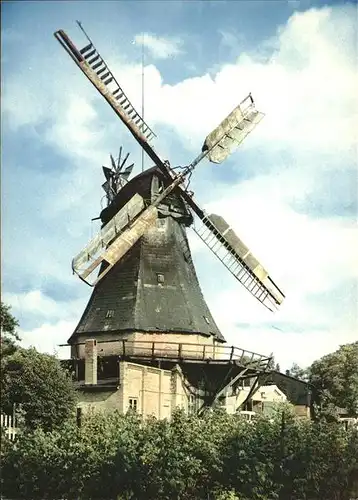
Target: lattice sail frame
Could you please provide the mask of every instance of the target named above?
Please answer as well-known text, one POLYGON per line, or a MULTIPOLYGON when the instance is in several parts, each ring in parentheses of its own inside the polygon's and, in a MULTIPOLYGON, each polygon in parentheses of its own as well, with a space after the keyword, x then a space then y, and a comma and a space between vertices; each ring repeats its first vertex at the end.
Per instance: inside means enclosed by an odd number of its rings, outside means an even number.
POLYGON ((203 219, 194 222, 193 228, 195 232, 200 238, 232 274, 247 290, 267 308, 272 311, 278 308, 284 300, 284 295, 270 277, 268 273, 242 241, 237 236, 221 216, 221 227, 226 226, 225 231, 220 231, 218 222, 215 214, 207 215, 203 219), (230 231, 230 237, 228 237, 226 231, 230 231), (234 239, 235 244, 232 243, 234 239))

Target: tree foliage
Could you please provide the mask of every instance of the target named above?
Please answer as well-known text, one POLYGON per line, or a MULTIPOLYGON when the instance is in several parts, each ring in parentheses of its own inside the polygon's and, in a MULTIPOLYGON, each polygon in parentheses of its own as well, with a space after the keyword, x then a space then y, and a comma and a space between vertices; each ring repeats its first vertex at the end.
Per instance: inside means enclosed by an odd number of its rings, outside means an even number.
POLYGON ((324 406, 334 405, 334 406, 347 409, 350 414, 358 414, 358 342, 342 345, 336 352, 329 354, 314 362, 310 369, 310 382, 318 389, 320 396, 320 403, 324 406))
MULTIPOLYGON (((18 324, 7 306, 1 303, 1 325, 7 339, 6 355, 2 357, 1 408, 10 414, 13 403, 22 405, 26 426, 14 444, 8 441, 1 448, 2 476, 1 493, 8 498, 25 499, 110 499, 117 500, 152 499, 280 500, 347 500, 358 496, 358 430, 345 431, 338 423, 323 420, 311 421, 297 418, 288 405, 281 405, 272 419, 261 417, 253 424, 238 416, 227 415, 224 411, 206 412, 203 417, 189 416, 177 411, 170 422, 151 418, 143 422, 135 413, 124 416, 116 412, 105 415, 97 413, 86 415, 80 429, 72 416, 77 397, 70 377, 55 357, 16 346, 18 324)), ((310 380, 320 392, 322 401, 357 411, 358 395, 358 342, 346 346, 314 363, 310 370, 310 380)), ((303 379, 308 374, 295 364, 290 375, 303 379)))
POLYGON ((23 435, 3 456, 3 494, 9 498, 56 499, 160 499, 276 500, 346 500, 358 493, 353 488, 358 475, 358 440, 356 432, 347 433, 338 424, 318 423, 297 419, 286 408, 271 419, 260 418, 254 425, 237 416, 231 416, 219 411, 205 414, 202 418, 176 413, 171 422, 152 419, 142 422, 135 414, 124 416, 114 412, 108 415, 94 414, 84 417, 81 429, 70 419, 61 427, 49 432, 39 429, 23 435))
POLYGON ((11 306, 4 304, 1 300, 0 309, 1 335, 1 357, 2 361, 5 356, 14 352, 16 347, 16 341, 21 340, 17 332, 17 328, 19 325, 18 321, 15 318, 10 312, 11 306))
POLYGON ((20 411, 26 425, 32 428, 41 426, 45 429, 50 429, 58 425, 74 411, 76 399, 76 393, 70 376, 61 366, 59 361, 53 356, 39 353, 35 348, 25 349, 15 344, 20 338, 17 332, 18 320, 11 314, 9 306, 1 302, 1 372, 0 403, 1 413, 12 414, 14 406, 20 411))
POLYGON ((309 369, 304 369, 300 367, 297 363, 293 363, 290 369, 286 370, 286 375, 296 378, 303 381, 308 381, 309 375, 309 369))
POLYGON ((2 368, 1 401, 1 409, 3 413, 11 414, 13 405, 20 406, 24 413, 25 424, 32 428, 41 426, 45 429, 50 429, 61 424, 74 410, 76 401, 76 393, 70 376, 61 366, 59 361, 53 356, 40 353, 33 348, 27 349, 17 348, 15 352, 7 356, 2 368))

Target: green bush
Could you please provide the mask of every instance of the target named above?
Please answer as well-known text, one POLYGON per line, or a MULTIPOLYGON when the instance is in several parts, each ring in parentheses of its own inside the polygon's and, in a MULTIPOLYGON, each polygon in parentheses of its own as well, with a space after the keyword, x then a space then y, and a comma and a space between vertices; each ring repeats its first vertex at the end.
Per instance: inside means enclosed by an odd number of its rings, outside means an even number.
POLYGON ((24 424, 31 429, 38 427, 50 430, 58 426, 73 413, 76 406, 77 396, 70 374, 62 368, 60 362, 56 357, 38 352, 35 348, 26 349, 18 347, 15 351, 1 359, 1 396, 0 400, 1 412, 8 414, 12 414, 13 407, 21 407, 24 417, 24 424))
POLYGON ((347 432, 335 423, 318 423, 297 419, 284 407, 273 419, 260 418, 254 425, 237 416, 230 416, 220 411, 206 413, 203 417, 187 416, 178 410, 171 422, 152 419, 142 422, 135 414, 123 416, 115 412, 109 415, 91 414, 83 419, 82 427, 78 428, 74 420, 68 420, 58 429, 46 432, 40 429, 23 433, 15 444, 8 445, 2 453, 3 494, 6 498, 27 499, 122 499, 149 499, 284 500, 347 500, 355 495, 354 489, 358 478, 358 432, 347 432))

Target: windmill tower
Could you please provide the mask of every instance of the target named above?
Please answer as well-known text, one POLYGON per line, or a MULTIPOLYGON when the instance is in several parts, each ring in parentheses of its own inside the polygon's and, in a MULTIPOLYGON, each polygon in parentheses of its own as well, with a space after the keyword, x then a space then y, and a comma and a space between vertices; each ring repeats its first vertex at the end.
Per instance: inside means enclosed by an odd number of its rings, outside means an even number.
POLYGON ((117 163, 111 155, 111 168, 103 167, 106 180, 104 184, 108 205, 101 213, 102 229, 72 261, 73 272, 94 288, 91 297, 79 323, 69 340, 78 375, 83 360, 96 371, 98 359, 103 365, 111 359, 130 360, 143 365, 155 365, 164 370, 176 369, 180 376, 183 391, 199 400, 198 408, 212 405, 221 396, 235 390, 235 384, 244 377, 256 377, 266 369, 270 358, 224 345, 225 341, 212 316, 202 294, 193 263, 185 229, 191 227, 214 254, 246 289, 267 308, 273 310, 282 303, 284 296, 267 272, 221 216, 204 212, 188 190, 189 180, 196 166, 206 158, 215 163, 221 163, 261 120, 264 115, 257 111, 251 94, 235 108, 221 124, 206 137, 200 154, 186 166, 174 171, 168 161, 163 161, 150 144, 155 134, 135 109, 94 45, 79 23, 88 43, 79 51, 63 30, 55 32, 56 38, 78 66, 109 104, 155 165, 128 181, 134 164, 124 167, 128 156, 121 160, 121 149, 117 163))
MULTIPOLYGON (((211 314, 202 294, 193 263, 187 238, 186 227, 192 224, 193 218, 185 202, 173 192, 157 207, 157 218, 145 231, 140 239, 130 247, 126 254, 109 269, 108 264, 102 263, 90 300, 78 325, 68 342, 73 345, 73 355, 81 355, 81 348, 77 345, 90 336, 100 340, 112 340, 109 344, 104 342, 99 351, 106 354, 118 352, 122 345, 113 340, 170 342, 177 342, 212 345, 225 342, 211 314)), ((107 245, 107 240, 113 239, 115 223, 118 231, 136 214, 155 201, 159 191, 167 187, 168 182, 159 168, 153 167, 138 175, 128 183, 127 180, 133 164, 121 174, 114 170, 103 168, 106 179, 104 186, 109 204, 100 214, 104 228, 73 261, 73 270, 78 273, 83 261, 88 265, 88 258, 97 242, 101 249, 107 245), (121 183, 114 183, 117 175, 121 183)), ((85 280, 88 267, 80 276, 85 280)))

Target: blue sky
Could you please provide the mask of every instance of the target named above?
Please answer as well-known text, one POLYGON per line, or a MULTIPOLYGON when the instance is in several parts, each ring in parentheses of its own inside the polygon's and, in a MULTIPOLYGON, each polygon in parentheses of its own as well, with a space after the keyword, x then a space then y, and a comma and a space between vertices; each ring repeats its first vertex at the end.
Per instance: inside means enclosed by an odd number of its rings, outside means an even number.
POLYGON ((3 234, 2 281, 3 299, 12 305, 14 314, 19 318, 25 345, 33 344, 41 350, 52 352, 57 344, 67 340, 80 316, 92 290, 71 275, 71 259, 99 227, 90 219, 99 215, 101 204, 102 165, 108 163, 108 153, 116 153, 121 143, 136 163, 135 173, 140 171, 140 150, 106 103, 98 95, 53 37, 53 31, 63 28, 80 47, 86 43, 74 21, 79 19, 134 103, 141 107, 141 46, 137 43, 145 32, 145 94, 146 118, 159 136, 154 145, 173 165, 187 163, 199 152, 204 138, 251 90, 259 110, 266 114, 264 120, 232 157, 220 166, 207 163, 199 165, 192 179, 197 200, 208 210, 222 214, 261 260, 288 296, 280 312, 268 315, 193 236, 189 236, 203 292, 228 343, 265 353, 273 352, 283 367, 295 361, 304 365, 345 343, 358 338, 357 283, 357 129, 357 5, 345 2, 274 1, 254 2, 168 2, 94 2, 7 2, 2 4, 2 230, 3 234))

